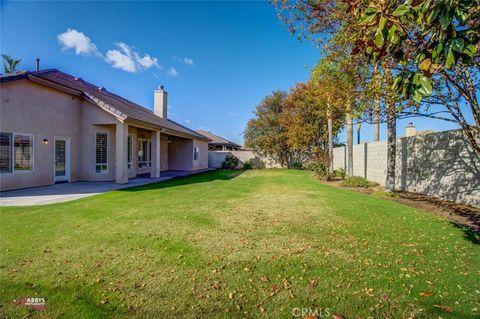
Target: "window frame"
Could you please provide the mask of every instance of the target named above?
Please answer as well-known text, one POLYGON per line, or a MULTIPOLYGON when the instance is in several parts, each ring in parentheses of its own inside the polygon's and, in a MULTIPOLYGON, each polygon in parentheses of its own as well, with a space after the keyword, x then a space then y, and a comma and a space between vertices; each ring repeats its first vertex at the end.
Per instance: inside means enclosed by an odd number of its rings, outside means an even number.
POLYGON ((130 171, 134 170, 133 169, 133 147, 134 135, 132 134, 128 134, 127 139, 127 169, 130 171), (129 159, 130 156, 130 161, 129 159))
POLYGON ((12 131, 11 155, 12 153, 11 159, 11 163, 12 173, 15 174, 23 174, 34 173, 34 165, 35 143, 35 138, 34 134, 25 133, 13 132, 12 131), (15 169, 15 138, 17 135, 24 136, 29 136, 31 141, 31 156, 30 160, 31 164, 31 169, 27 170, 20 170, 15 169))
POLYGON ((193 155, 193 159, 194 161, 198 161, 199 159, 200 150, 199 147, 194 147, 193 155))
POLYGON ((0 171, 0 174, 12 174, 13 172, 13 132, 0 132, 0 133, 9 135, 10 138, 8 147, 9 151, 9 156, 8 160, 9 164, 9 170, 4 172, 0 171))
POLYGON ((94 141, 95 148, 94 157, 95 155, 94 162, 94 167, 95 174, 107 174, 109 170, 108 159, 108 152, 109 136, 109 132, 106 130, 95 130, 94 141), (97 163, 97 135, 99 134, 105 134, 106 136, 106 163, 97 163), (97 166, 106 166, 106 170, 102 170, 101 167, 99 173, 97 170, 97 166))
POLYGON ((147 151, 147 160, 145 161, 141 160, 139 155, 138 157, 137 166, 138 169, 147 168, 151 168, 152 166, 152 141, 151 139, 143 138, 138 138, 138 142, 137 144, 142 147, 138 147, 137 151, 137 155, 140 150, 145 151, 143 148, 143 142, 146 142, 147 151))

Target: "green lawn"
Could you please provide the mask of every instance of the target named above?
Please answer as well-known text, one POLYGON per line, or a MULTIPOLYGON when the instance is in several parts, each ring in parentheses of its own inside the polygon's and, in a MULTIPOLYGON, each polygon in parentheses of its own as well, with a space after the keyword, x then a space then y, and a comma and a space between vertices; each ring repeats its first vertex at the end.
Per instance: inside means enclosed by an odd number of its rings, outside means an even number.
POLYGON ((147 186, 112 192, 66 203, 44 206, 1 209, 0 317, 23 317, 29 314, 28 307, 13 304, 15 297, 46 297, 49 310, 31 312, 32 317, 57 318, 240 318, 244 317, 291 318, 293 308, 308 308, 328 314, 334 312, 350 318, 480 318, 480 246, 477 238, 469 232, 431 214, 386 200, 324 185, 314 180, 308 171, 263 170, 241 172, 219 171, 147 186))

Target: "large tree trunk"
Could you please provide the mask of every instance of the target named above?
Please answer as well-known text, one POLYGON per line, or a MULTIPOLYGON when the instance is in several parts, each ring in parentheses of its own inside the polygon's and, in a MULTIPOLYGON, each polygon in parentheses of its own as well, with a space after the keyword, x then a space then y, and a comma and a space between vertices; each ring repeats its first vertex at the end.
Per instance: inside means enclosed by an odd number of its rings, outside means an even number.
POLYGON ((328 117, 327 121, 328 129, 328 146, 329 164, 329 172, 332 173, 333 173, 333 121, 330 112, 328 112, 327 117, 328 117))
POLYGON ((385 188, 387 192, 393 192, 395 189, 396 151, 396 112, 395 105, 392 98, 391 93, 388 88, 390 84, 391 78, 391 71, 389 67, 385 66, 384 68, 385 72, 385 81, 387 82, 386 97, 387 133, 387 174, 386 179, 385 188))
POLYGON ((380 62, 378 62, 374 64, 373 75, 373 79, 375 86, 375 93, 373 103, 373 112, 374 134, 374 141, 379 141, 380 139, 380 97, 379 93, 380 87, 380 79, 378 73, 378 63, 380 62))
POLYGON ((347 125, 347 175, 349 176, 353 176, 353 125, 352 112, 351 105, 349 102, 347 105, 346 119, 347 125))

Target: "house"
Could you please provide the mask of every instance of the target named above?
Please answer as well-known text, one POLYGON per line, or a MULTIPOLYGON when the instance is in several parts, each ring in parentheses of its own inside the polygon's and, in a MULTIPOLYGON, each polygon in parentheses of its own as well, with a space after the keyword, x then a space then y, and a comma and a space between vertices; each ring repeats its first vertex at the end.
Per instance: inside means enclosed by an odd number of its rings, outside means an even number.
POLYGON ((211 151, 224 151, 241 150, 242 146, 228 140, 212 133, 208 131, 202 130, 197 130, 198 133, 205 136, 211 140, 208 144, 208 150, 211 151))
POLYGON ((171 170, 194 171, 208 168, 208 138, 167 118, 167 92, 161 87, 154 92, 154 108, 153 112, 105 89, 78 78, 55 69, 42 70, 1 77, 0 142, 0 191, 30 187, 48 185, 58 182, 93 181, 114 181, 119 184, 127 184, 129 178, 147 174, 153 178, 159 177, 162 171, 171 170))

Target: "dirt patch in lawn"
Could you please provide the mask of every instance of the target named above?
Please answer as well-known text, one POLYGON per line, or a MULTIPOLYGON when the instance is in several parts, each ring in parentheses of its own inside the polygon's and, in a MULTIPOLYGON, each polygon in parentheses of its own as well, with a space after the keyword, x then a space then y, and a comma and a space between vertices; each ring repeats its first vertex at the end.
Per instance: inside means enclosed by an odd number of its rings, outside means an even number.
MULTIPOLYGON (((391 195, 386 193, 383 186, 375 186, 368 188, 345 188, 354 191, 381 197, 401 203, 409 206, 427 211, 439 216, 447 218, 456 224, 466 226, 480 234, 480 208, 453 202, 421 194, 406 192, 397 192, 391 195)), ((344 187, 341 186, 342 180, 332 180, 324 183, 332 186, 344 188, 344 187)))

